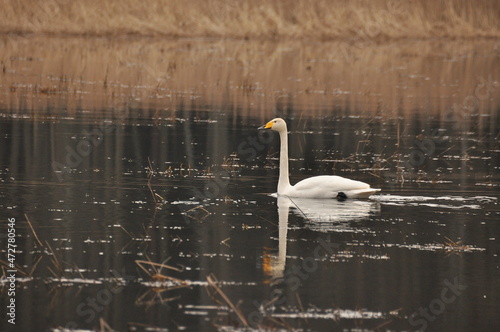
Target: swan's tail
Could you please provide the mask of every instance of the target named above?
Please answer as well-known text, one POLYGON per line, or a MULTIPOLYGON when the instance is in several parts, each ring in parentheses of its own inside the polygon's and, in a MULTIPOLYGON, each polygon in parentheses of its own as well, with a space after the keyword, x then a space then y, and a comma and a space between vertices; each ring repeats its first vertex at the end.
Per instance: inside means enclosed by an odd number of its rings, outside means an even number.
POLYGON ((360 189, 345 191, 344 193, 347 197, 348 198, 367 198, 372 195, 381 190, 382 189, 370 188, 363 188, 365 189, 360 189))

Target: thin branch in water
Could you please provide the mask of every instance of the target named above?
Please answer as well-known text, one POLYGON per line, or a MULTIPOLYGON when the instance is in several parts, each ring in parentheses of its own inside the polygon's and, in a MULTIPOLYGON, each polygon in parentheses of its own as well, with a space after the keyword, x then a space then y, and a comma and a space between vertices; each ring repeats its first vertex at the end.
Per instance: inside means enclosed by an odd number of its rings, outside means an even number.
POLYGON ((182 272, 183 270, 177 268, 169 265, 156 263, 149 261, 139 260, 134 261, 152 280, 157 281, 163 282, 168 280, 177 284, 173 286, 163 287, 159 288, 166 288, 169 290, 186 287, 187 287, 191 284, 189 282, 177 278, 162 274, 156 269, 157 266, 160 267, 160 272, 163 267, 179 272, 182 272), (154 270, 154 274, 149 271, 143 264, 151 266, 154 270))
POLYGON ((43 256, 39 256, 37 260, 31 269, 29 273, 30 276, 32 276, 36 269, 38 265, 41 261, 43 258, 43 256))
POLYGON ((223 244, 227 246, 228 247, 230 247, 230 245, 226 243, 226 242, 232 238, 229 237, 221 241, 221 244, 223 244))
POLYGON ((289 197, 290 200, 301 213, 305 219, 309 221, 310 223, 311 221, 298 205, 289 197))
MULTIPOLYGON (((298 293, 297 291, 295 294, 295 295, 300 308, 301 312, 305 313, 304 307, 303 307, 301 299, 299 294, 298 293)), ((307 317, 305 319, 306 323, 308 322, 307 317)))
POLYGON ((99 320, 100 328, 100 332, 114 332, 115 330, 110 327, 105 320, 104 320, 101 316, 99 320))
POLYGON ((36 240, 42 249, 43 248, 44 248, 43 244, 42 244, 37 235, 28 217, 26 213, 24 215, 33 234, 36 240))
MULTIPOLYGON (((0 263, 2 266, 2 271, 4 276, 5 274, 5 270, 7 270, 11 269, 10 267, 10 263, 9 263, 5 261, 0 259, 0 263)), ((29 276, 28 275, 23 269, 23 268, 16 263, 14 261, 14 264, 16 268, 17 272, 25 276, 29 276)))
POLYGON ((46 268, 51 272, 54 277, 54 278, 59 279, 60 279, 60 276, 59 276, 49 267, 46 268))
POLYGON ((152 266, 156 266, 162 268, 164 267, 178 272, 182 272, 184 271, 180 269, 169 265, 164 264, 156 263, 149 261, 140 260, 136 260, 135 263, 140 266, 145 271, 141 264, 146 264, 152 266))
MULTIPOLYGON (((63 270, 58 258, 55 252, 48 242, 46 240, 46 244, 52 254, 52 258, 51 260, 54 266, 55 267, 56 267, 59 273, 59 279, 63 274, 63 270)), ((55 274, 51 269, 51 271, 55 276, 55 274)), ((49 269, 50 271, 50 268, 49 269)))
POLYGON ((134 238, 132 234, 125 229, 121 224, 119 224, 120 228, 128 235, 133 239, 134 238))
POLYGON ((220 288, 216 285, 217 280, 214 275, 210 275, 206 277, 209 284, 222 298, 231 308, 235 313, 238 317, 242 324, 246 327, 250 326, 249 325, 246 319, 242 313, 230 300, 220 288))
POLYGON ((151 161, 148 155, 148 180, 147 185, 150 192, 152 196, 154 202, 155 208, 156 209, 158 203, 157 198, 152 188, 151 184, 151 180, 154 174, 151 161))
POLYGON ((274 223, 267 219, 261 216, 259 216, 259 217, 270 224, 274 226, 278 226, 278 224, 274 223))

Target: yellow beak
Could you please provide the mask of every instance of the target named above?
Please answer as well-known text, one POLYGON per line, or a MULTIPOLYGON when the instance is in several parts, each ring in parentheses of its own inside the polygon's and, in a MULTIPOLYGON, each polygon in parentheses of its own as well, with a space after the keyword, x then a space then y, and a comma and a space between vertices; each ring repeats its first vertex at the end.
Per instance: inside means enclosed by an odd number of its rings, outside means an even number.
POLYGON ((273 123, 274 122, 270 121, 264 126, 262 126, 257 129, 268 129, 272 128, 273 124, 273 123))

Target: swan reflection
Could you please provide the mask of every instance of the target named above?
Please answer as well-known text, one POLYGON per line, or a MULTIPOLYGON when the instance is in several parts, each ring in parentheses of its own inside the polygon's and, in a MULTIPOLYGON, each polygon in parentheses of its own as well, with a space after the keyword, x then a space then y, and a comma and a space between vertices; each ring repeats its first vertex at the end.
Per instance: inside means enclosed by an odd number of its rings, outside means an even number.
POLYGON ((305 219, 305 226, 309 229, 322 232, 364 232, 366 229, 351 223, 368 219, 371 216, 379 214, 380 210, 380 202, 361 200, 350 200, 342 202, 336 200, 322 199, 296 198, 282 198, 278 197, 278 205, 285 205, 292 208, 292 213, 301 216, 305 219))
POLYGON ((305 227, 311 230, 315 231, 328 233, 333 232, 351 232, 355 233, 371 231, 368 228, 356 226, 353 222, 365 220, 374 215, 378 215, 380 211, 380 203, 375 201, 351 200, 340 202, 336 200, 328 199, 292 198, 278 196, 277 199, 279 223, 278 228, 279 238, 278 255, 271 255, 271 267, 270 272, 272 279, 283 278, 286 261, 288 221, 290 212, 303 218, 305 223, 305 227))

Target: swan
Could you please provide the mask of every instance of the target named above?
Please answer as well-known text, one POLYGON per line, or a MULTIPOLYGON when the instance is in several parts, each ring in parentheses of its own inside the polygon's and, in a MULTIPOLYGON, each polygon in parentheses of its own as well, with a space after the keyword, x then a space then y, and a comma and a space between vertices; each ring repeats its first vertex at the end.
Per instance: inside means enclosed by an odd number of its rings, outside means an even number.
POLYGON ((292 186, 289 181, 288 152, 288 135, 286 122, 281 118, 275 118, 265 125, 258 128, 259 130, 264 129, 272 130, 278 132, 280 137, 280 146, 279 177, 277 191, 278 196, 309 198, 336 198, 339 200, 344 200, 348 198, 367 198, 371 195, 381 190, 379 189, 371 188, 369 184, 359 181, 348 179, 340 176, 328 175, 324 175, 307 178, 299 182, 292 186))

